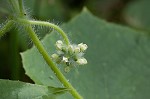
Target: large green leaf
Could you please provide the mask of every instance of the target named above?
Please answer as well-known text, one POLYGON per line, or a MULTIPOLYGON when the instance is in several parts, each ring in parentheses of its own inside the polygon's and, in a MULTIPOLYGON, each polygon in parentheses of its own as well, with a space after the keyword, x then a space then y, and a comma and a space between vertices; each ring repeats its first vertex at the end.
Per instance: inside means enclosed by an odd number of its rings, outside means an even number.
POLYGON ((66 91, 66 88, 57 88, 44 86, 32 84, 21 82, 20 81, 16 81, 4 80, 0 79, 0 99, 55 99, 55 96, 58 94, 60 94, 66 91))
MULTIPOLYGON (((69 33, 68 35, 72 42, 80 43, 81 42, 88 44, 88 49, 85 55, 88 61, 87 65, 79 67, 78 70, 74 69, 69 72, 64 74, 72 84, 79 92, 85 99, 150 99, 150 93, 149 95, 150 89, 150 60, 149 62, 150 54, 150 37, 145 33, 141 33, 133 30, 129 28, 105 22, 106 21, 101 20, 94 16, 85 9, 83 12, 68 23, 64 24, 62 27, 65 31, 69 33)), ((23 64, 27 75, 37 83, 46 85, 61 86, 61 85, 42 57, 38 52, 35 47, 21 54, 23 60, 23 64)), ((54 45, 56 40, 60 39, 60 37, 55 31, 46 37, 42 42, 49 54, 50 55, 56 51, 54 45)), ((65 95, 64 98, 62 97, 59 99, 73 99, 69 95, 65 95)), ((63 66, 58 67, 63 71, 63 66)))
POLYGON ((150 31, 150 9, 149 11, 150 7, 150 0, 136 0, 132 1, 131 3, 129 3, 124 12, 125 18, 127 22, 128 23, 132 26, 137 27, 135 28, 145 29, 149 31, 150 31))

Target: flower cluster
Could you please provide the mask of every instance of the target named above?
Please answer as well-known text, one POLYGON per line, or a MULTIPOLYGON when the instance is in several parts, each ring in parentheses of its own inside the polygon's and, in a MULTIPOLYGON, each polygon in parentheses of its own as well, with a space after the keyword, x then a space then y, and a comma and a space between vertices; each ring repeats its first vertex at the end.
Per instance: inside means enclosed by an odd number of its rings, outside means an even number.
POLYGON ((52 58, 55 62, 56 60, 56 63, 61 64, 65 64, 67 67, 67 68, 64 69, 68 69, 68 67, 72 67, 72 66, 81 65, 87 64, 87 60, 83 57, 84 53, 88 47, 86 44, 81 43, 77 45, 76 44, 68 45, 64 44, 61 40, 59 40, 56 42, 56 46, 57 52, 54 54, 52 54, 52 58))

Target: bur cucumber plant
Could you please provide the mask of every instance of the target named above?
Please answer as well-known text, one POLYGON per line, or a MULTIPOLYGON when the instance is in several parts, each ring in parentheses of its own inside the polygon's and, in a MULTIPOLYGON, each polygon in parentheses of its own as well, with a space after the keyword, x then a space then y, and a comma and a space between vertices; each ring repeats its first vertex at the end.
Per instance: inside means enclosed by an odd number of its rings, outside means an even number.
POLYGON ((65 72, 69 72, 71 68, 76 66, 78 65, 82 65, 87 64, 87 60, 84 57, 84 53, 88 47, 86 44, 81 43, 77 45, 78 44, 71 44, 65 32, 58 26, 52 23, 51 23, 44 21, 37 21, 29 18, 27 14, 24 9, 23 2, 22 0, 9 0, 9 2, 12 8, 13 13, 14 14, 10 16, 4 26, 1 28, 0 33, 0 37, 2 37, 6 32, 10 30, 12 26, 18 24, 23 27, 24 27, 28 34, 32 40, 34 44, 43 57, 46 62, 52 70, 56 75, 59 80, 64 86, 65 87, 69 89, 69 91, 75 99, 84 99, 68 81, 56 65, 57 64, 62 64, 65 66, 64 70, 65 72), (62 36, 63 40, 58 40, 55 45, 57 50, 56 53, 55 53, 50 56, 49 56, 41 42, 35 32, 33 26, 35 26, 35 25, 48 27, 51 28, 55 29, 62 36))

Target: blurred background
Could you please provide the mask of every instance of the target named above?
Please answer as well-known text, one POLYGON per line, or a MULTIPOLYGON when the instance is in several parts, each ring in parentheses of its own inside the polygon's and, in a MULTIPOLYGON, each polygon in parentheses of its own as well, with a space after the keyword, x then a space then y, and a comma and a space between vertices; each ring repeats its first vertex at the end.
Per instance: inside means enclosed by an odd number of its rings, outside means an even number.
MULTIPOLYGON (((84 7, 88 8, 90 12, 94 14, 96 16, 109 22, 117 23, 118 24, 127 26, 135 29, 139 31, 144 31, 149 32, 150 22, 150 5, 150 0, 24 0, 25 9, 28 15, 33 16, 30 18, 33 18, 37 20, 41 20, 53 22, 54 23, 60 25, 63 23, 67 22, 73 17, 80 13, 84 7)), ((31 48, 32 44, 31 40, 27 37, 27 33, 23 32, 23 31, 20 33, 17 28, 18 27, 14 27, 14 28, 1 38, 0 39, 0 79, 4 79, 19 80, 27 82, 32 82, 25 74, 25 73, 22 67, 21 58, 19 53, 31 48)), ((11 9, 9 5, 8 0, 0 0, 0 24, 1 22, 0 29, 10 15, 11 9)), ((43 31, 44 30, 39 30, 39 37, 43 38, 45 34, 49 33, 51 31, 46 29, 43 31)))

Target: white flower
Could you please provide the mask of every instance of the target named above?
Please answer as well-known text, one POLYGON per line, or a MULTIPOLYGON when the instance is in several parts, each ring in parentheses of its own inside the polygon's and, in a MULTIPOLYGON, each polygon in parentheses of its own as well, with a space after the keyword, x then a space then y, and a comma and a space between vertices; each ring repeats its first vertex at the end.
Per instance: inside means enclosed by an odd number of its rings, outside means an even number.
POLYGON ((63 57, 62 61, 66 63, 67 61, 68 63, 68 58, 67 58, 63 56, 63 57))
POLYGON ((58 44, 62 44, 64 43, 60 40, 59 40, 55 43, 58 44))
POLYGON ((80 51, 84 51, 89 47, 85 44, 82 43, 78 44, 78 47, 82 50, 80 51))
POLYGON ((66 73, 68 70, 69 72, 70 67, 72 66, 79 65, 83 65, 87 64, 87 61, 84 57, 84 51, 89 47, 85 44, 81 43, 77 45, 78 44, 70 44, 68 45, 64 43, 60 40, 59 39, 56 43, 56 47, 57 49, 56 53, 52 55, 52 59, 54 59, 57 64, 63 64, 67 66, 67 68, 65 68, 66 73))
POLYGON ((63 42, 60 40, 59 39, 56 43, 56 47, 60 50, 62 50, 63 46, 63 42))
POLYGON ((87 64, 87 60, 84 58, 79 58, 79 60, 78 58, 76 62, 80 65, 82 65, 87 64))

